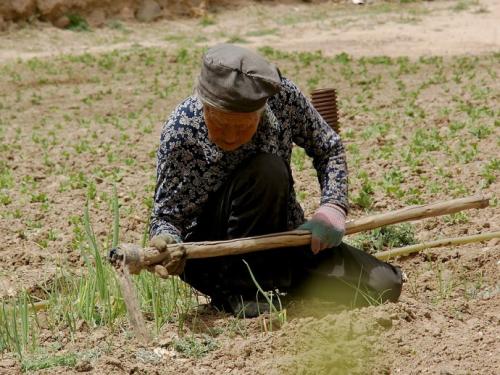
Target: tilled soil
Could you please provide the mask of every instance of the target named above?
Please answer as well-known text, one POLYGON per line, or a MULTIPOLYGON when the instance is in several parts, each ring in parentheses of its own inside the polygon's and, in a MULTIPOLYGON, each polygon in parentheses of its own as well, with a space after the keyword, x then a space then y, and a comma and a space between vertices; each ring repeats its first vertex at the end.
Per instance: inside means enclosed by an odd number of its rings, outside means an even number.
MULTIPOLYGON (((353 200, 360 195, 366 174, 374 186, 372 212, 388 211, 421 201, 430 202, 471 194, 486 194, 492 198, 490 208, 468 212, 467 216, 430 219, 414 224, 418 241, 500 230, 498 169, 492 169, 491 183, 486 183, 485 167, 498 159, 498 50, 497 29, 490 21, 499 17, 499 1, 464 4, 465 10, 457 10, 455 2, 416 3, 404 8, 354 8, 341 5, 256 7, 216 14, 215 24, 204 26, 193 20, 163 22, 147 25, 123 24, 124 31, 107 28, 87 34, 51 29, 41 25, 0 35, 1 76, 0 97, 1 178, 0 235, 0 295, 13 296, 23 289, 42 297, 61 266, 78 272, 83 263, 78 248, 83 239, 79 219, 89 196, 92 223, 99 240, 109 244, 111 216, 108 199, 116 182, 121 205, 121 241, 140 243, 145 233, 154 184, 155 154, 161 122, 178 102, 191 92, 201 52, 199 46, 239 36, 251 47, 272 46, 269 56, 305 91, 334 84, 339 91, 342 134, 350 161, 352 218, 365 216, 365 209, 353 200), (414 165, 402 155, 411 147, 428 147, 419 165, 414 165), (406 196, 385 188, 390 169, 402 174, 397 183, 406 196), (407 61, 383 58, 366 63, 361 57, 382 55, 411 57, 407 61), (290 54, 278 51, 313 51, 321 47, 324 55, 290 54), (352 56, 346 65, 333 57, 343 51, 352 56), (337 23, 338 31, 328 35, 330 18, 337 23), (417 129, 433 138, 414 139, 417 129), (463 39, 452 41, 446 35, 459 32, 463 39), (417 94, 413 102, 404 95, 413 91, 417 94), (427 54, 446 55, 442 57, 419 59, 427 54), (243 29, 235 24, 238 19, 246 19, 243 29), (383 131, 384 123, 391 124, 390 132, 383 131), (304 19, 299 22, 293 16, 299 12, 304 19), (25 62, 13 59, 39 57, 25 62)), ((127 329, 111 332, 104 327, 91 328, 81 321, 75 338, 66 330, 43 329, 40 339, 44 351, 52 356, 79 352, 77 367, 53 367, 39 373, 74 373, 88 370, 94 373, 279 374, 497 374, 500 367, 499 328, 499 240, 484 243, 434 250, 396 261, 408 275, 400 302, 348 311, 317 302, 297 302, 288 307, 286 324, 275 322, 271 332, 267 316, 243 321, 205 308, 195 311, 179 333, 178 324, 166 324, 154 342, 147 346, 136 342, 127 329), (200 347, 208 348, 206 355, 196 359, 175 347, 180 336, 189 338, 200 347)), ((309 159, 294 165, 296 189, 309 216, 319 203, 319 191, 309 159)), ((0 358, 0 373, 19 373, 22 368, 14 355, 6 352, 0 358)))

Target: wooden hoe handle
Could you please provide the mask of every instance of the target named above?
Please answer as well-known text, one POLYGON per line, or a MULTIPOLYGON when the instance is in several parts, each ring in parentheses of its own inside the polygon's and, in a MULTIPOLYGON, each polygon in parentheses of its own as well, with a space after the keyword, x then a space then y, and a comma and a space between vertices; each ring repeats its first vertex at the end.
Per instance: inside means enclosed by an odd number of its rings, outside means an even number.
MULTIPOLYGON (((129 244, 124 244, 112 250, 109 257, 110 261, 116 265, 126 263, 133 270, 139 271, 144 268, 161 263, 167 259, 170 251, 184 249, 188 259, 205 258, 229 255, 233 255, 285 247, 293 247, 310 244, 311 238, 310 231, 294 230, 293 231, 222 241, 182 243, 169 245, 167 251, 161 253, 153 248, 142 248, 129 244)), ((350 221, 346 223, 346 234, 351 234, 369 230, 393 224, 409 221, 455 213, 463 210, 475 208, 484 208, 488 206, 488 199, 481 196, 468 197, 430 204, 414 206, 386 213, 373 215, 350 221)))

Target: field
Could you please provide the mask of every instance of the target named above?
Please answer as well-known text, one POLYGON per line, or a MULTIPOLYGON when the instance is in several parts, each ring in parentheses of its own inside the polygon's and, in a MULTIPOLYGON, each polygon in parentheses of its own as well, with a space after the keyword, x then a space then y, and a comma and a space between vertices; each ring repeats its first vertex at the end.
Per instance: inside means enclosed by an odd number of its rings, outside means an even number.
MULTIPOLYGON (((499 1, 449 1, 423 2, 375 2, 363 8, 342 4, 260 4, 209 13, 202 18, 141 24, 110 21, 105 28, 86 31, 59 30, 40 24, 18 27, 0 35, 0 363, 0 374, 37 373, 224 374, 498 374, 500 363, 500 318, 500 240, 432 250, 394 261, 408 274, 400 302, 347 311, 316 301, 311 303, 295 302, 285 310, 253 319, 238 319, 208 308, 203 299, 177 279, 160 280, 147 273, 133 279, 152 340, 146 344, 137 339, 130 327, 118 281, 103 257, 116 242, 147 243, 147 229, 155 183, 155 157, 161 125, 178 102, 192 93, 204 48, 223 40, 256 49, 274 63, 306 93, 316 88, 335 87, 339 94, 341 135, 347 150, 350 178, 351 219, 413 205, 479 194, 490 197, 490 207, 391 227, 346 238, 371 252, 421 241, 498 231, 500 227, 499 197, 500 187, 500 44, 498 40, 499 1)), ((319 190, 310 159, 299 149, 295 149, 292 162, 298 197, 309 216, 319 205, 319 190)))

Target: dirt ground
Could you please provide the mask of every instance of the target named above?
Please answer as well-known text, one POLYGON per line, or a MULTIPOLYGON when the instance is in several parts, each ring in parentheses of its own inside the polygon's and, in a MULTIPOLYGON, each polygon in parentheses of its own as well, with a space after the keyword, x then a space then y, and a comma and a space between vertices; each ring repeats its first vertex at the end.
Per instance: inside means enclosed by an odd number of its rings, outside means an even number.
MULTIPOLYGON (((109 21, 108 26, 88 32, 63 31, 41 23, 0 34, 0 237, 0 296, 7 299, 25 289, 41 297, 61 266, 76 270, 83 265, 78 247, 82 237, 80 218, 87 199, 92 196, 91 217, 98 239, 109 242, 111 215, 108 201, 115 180, 121 204, 121 241, 140 243, 146 230, 155 176, 155 153, 161 124, 176 104, 192 91, 202 48, 224 40, 261 50, 305 90, 333 85, 339 90, 342 134, 347 150, 351 176, 352 219, 367 214, 358 199, 369 178, 373 183, 371 212, 381 212, 413 204, 481 193, 491 198, 491 207, 461 215, 413 223, 419 241, 500 230, 498 162, 499 137, 500 1, 437 1, 402 4, 371 1, 366 7, 346 4, 255 4, 231 10, 217 9, 202 19, 184 19, 146 24, 109 21), (420 147, 426 151, 415 161, 411 156, 420 147), (387 171, 401 179, 389 179, 387 171)), ((76 367, 55 367, 39 373, 69 373, 88 371, 95 373, 224 374, 500 374, 500 241, 495 239, 488 242, 434 250, 396 261, 408 275, 400 302, 344 312, 322 304, 290 306, 286 324, 269 332, 264 318, 240 320, 202 308, 193 313, 183 330, 200 340, 215 341, 216 347, 201 358, 183 355, 171 345, 179 330, 175 323, 166 324, 151 345, 140 345, 124 330, 113 331, 82 325, 73 340, 65 330, 56 334, 47 329, 41 337, 46 353, 83 353, 76 367)), ((294 177, 308 216, 319 204, 319 193, 309 159, 302 166, 294 164, 294 177)), ((21 366, 13 353, 1 353, 0 374, 20 373, 21 366)))
POLYGON ((356 56, 375 56, 379 55, 415 57, 425 55, 439 55, 476 54, 499 50, 498 16, 500 12, 500 1, 494 0, 486 2, 462 1, 444 1, 409 4, 402 7, 395 3, 367 2, 372 6, 360 7, 338 4, 317 4, 312 8, 306 4, 280 5, 268 6, 255 4, 228 11, 219 10, 215 13, 210 13, 205 20, 189 19, 143 24, 139 23, 127 24, 109 22, 110 26, 89 35, 56 29, 49 24, 40 23, 38 27, 24 29, 2 35, 2 42, 0 46, 0 60, 48 56, 66 53, 94 53, 129 48, 135 46, 167 48, 182 42, 180 35, 199 45, 210 45, 219 41, 244 39, 244 44, 250 47, 266 45, 282 50, 299 51, 321 51, 326 54, 337 54, 343 52, 356 56))

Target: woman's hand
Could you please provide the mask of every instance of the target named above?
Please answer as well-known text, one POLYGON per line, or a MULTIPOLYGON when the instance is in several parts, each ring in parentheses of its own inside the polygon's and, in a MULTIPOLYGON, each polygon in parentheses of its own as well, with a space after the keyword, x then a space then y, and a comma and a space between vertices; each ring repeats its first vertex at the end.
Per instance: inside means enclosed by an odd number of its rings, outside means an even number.
POLYGON ((297 228, 299 229, 308 230, 312 233, 311 248, 312 252, 316 254, 323 249, 339 246, 345 233, 345 225, 346 215, 344 210, 340 207, 332 204, 333 205, 323 205, 316 211, 312 218, 297 228))
POLYGON ((178 239, 171 235, 166 233, 162 233, 153 237, 150 241, 150 245, 162 253, 167 251, 169 256, 162 263, 151 267, 150 271, 162 278, 167 278, 170 276, 182 274, 186 261, 186 254, 185 250, 182 246, 172 251, 168 249, 168 245, 179 243, 178 239))

